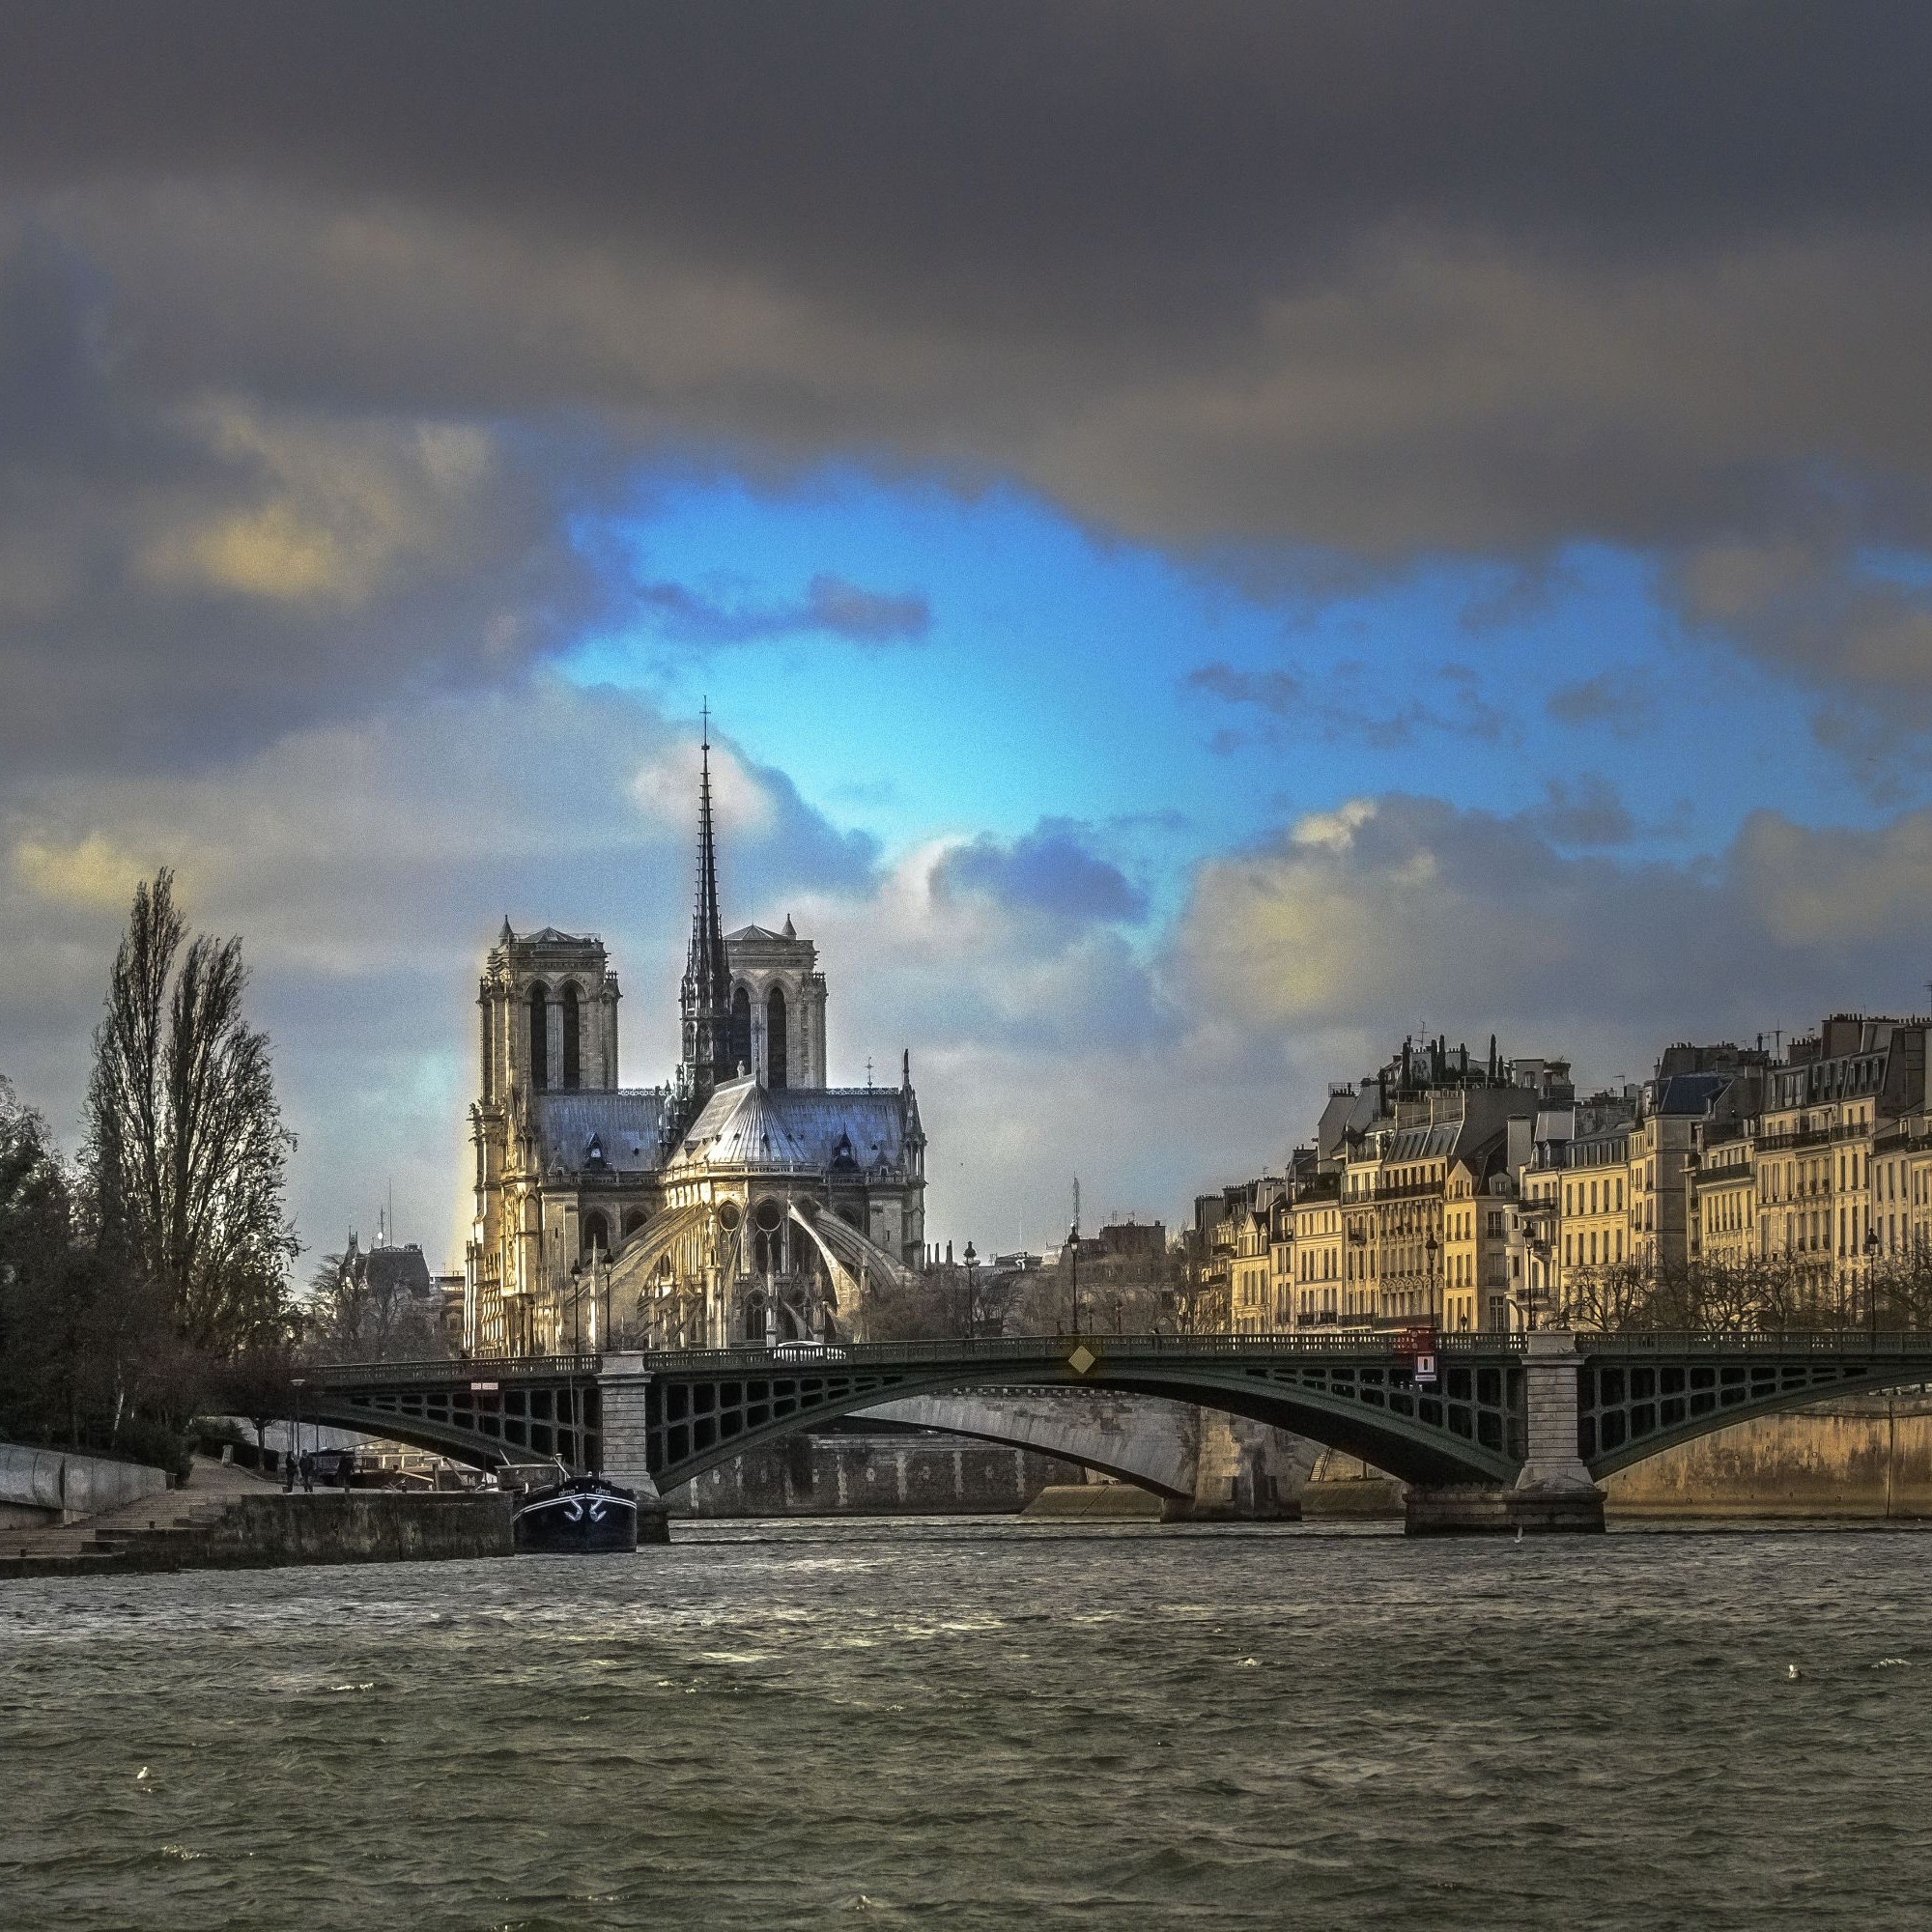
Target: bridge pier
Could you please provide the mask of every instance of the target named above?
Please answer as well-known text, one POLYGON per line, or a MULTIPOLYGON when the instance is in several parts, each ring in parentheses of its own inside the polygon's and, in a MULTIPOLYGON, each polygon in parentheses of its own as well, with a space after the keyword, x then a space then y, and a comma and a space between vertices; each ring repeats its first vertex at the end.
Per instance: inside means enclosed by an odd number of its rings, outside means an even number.
POLYGON ((1574 1332, 1533 1329, 1529 1334, 1523 1370, 1525 1405, 1525 1459, 1514 1487, 1411 1485, 1406 1503, 1406 1527, 1409 1534, 1499 1533, 1600 1533, 1605 1529, 1604 1498, 1578 1453, 1578 1379, 1581 1364, 1574 1332))
POLYGON ((641 1537, 644 1506, 659 1504, 660 1496, 648 1465, 647 1390, 652 1378, 641 1354, 615 1353, 603 1355, 598 1374, 602 1442, 602 1474, 615 1484, 634 1491, 639 1500, 641 1537))

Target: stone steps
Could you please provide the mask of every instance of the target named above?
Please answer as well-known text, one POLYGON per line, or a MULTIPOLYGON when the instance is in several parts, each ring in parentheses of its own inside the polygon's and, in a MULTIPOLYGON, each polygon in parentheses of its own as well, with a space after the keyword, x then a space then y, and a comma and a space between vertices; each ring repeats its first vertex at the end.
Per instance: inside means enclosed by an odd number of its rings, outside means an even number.
POLYGON ((190 1486, 167 1491, 71 1524, 54 1525, 0 1536, 0 1576, 83 1574, 110 1566, 128 1551, 165 1548, 170 1538, 189 1539, 217 1522, 240 1496, 274 1493, 274 1486, 264 1479, 207 1459, 197 1458, 190 1486))

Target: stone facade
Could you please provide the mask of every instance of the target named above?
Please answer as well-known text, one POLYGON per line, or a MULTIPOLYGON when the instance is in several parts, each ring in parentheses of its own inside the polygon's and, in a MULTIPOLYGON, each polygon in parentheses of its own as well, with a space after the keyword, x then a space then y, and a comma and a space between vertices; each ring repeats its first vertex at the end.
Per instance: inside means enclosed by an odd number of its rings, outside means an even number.
POLYGON ((619 1085, 618 981, 601 939, 548 927, 519 935, 506 921, 480 977, 478 1094, 469 1114, 474 1203, 464 1283, 463 1350, 479 1356, 864 1337, 869 1288, 909 1276, 923 1255, 924 1140, 907 1055, 896 1087, 827 1087, 826 985, 811 940, 750 924, 724 935, 720 917, 706 746, 700 793, 697 900, 680 1001, 684 1060, 666 1085, 638 1089, 619 1085))

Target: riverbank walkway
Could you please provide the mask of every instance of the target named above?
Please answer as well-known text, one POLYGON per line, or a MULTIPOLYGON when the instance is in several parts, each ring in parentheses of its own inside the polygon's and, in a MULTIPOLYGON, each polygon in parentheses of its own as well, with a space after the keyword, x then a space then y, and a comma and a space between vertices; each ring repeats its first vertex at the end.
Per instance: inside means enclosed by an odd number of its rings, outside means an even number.
POLYGON ((197 1454, 189 1483, 70 1524, 0 1531, 0 1577, 93 1574, 119 1566, 127 1557, 129 1538, 173 1534, 190 1535, 204 1531, 220 1519, 239 1497, 278 1493, 280 1485, 252 1470, 197 1454))

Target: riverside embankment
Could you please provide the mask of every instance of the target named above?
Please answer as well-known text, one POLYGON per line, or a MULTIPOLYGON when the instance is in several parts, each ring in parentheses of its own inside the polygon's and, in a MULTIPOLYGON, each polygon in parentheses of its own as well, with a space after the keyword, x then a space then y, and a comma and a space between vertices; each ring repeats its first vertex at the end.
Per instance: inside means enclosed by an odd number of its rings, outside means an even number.
POLYGON ((193 1483, 142 1496, 81 1521, 34 1529, 10 1528, 0 1539, 0 1577, 470 1559, 511 1555, 514 1498, 506 1494, 412 1493, 352 1490, 288 1493, 241 1471, 198 1461, 193 1483))
POLYGON ((1606 1513, 1613 1519, 1932 1519, 1932 1396, 1916 1389, 1889 1396, 1854 1397, 1745 1422, 1661 1454, 1606 1479, 1606 1513))

